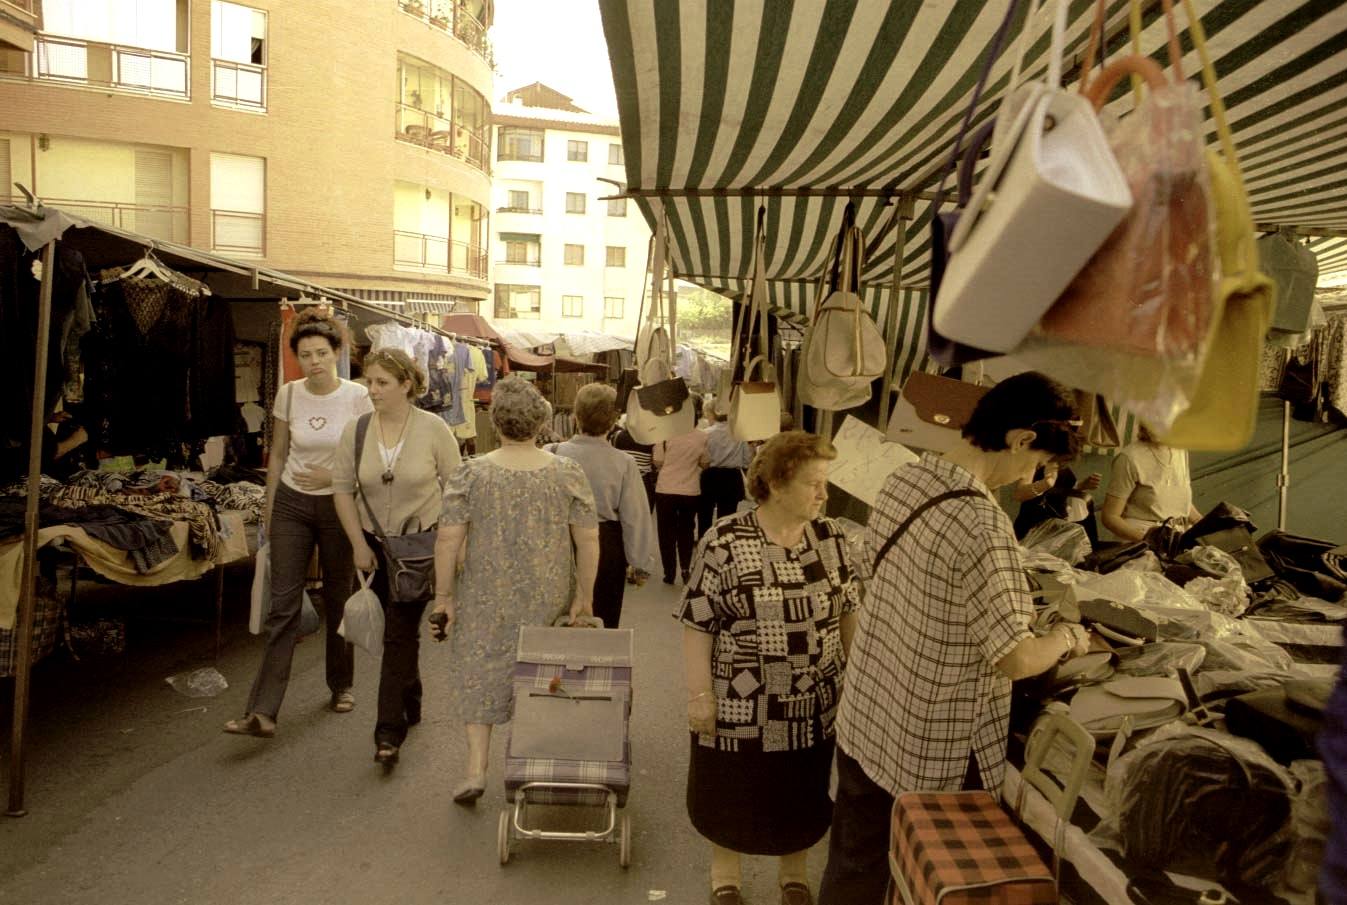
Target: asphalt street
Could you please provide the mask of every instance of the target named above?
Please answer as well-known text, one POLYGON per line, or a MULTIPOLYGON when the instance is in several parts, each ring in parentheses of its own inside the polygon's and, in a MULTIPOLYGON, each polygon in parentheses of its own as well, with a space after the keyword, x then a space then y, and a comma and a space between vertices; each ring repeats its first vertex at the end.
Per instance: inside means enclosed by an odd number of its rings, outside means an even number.
MULTIPOLYGON (((487 795, 471 810, 450 802, 465 756, 462 728, 447 715, 447 646, 434 645, 423 632, 422 671, 426 688, 425 721, 411 732, 398 766, 388 774, 372 762, 376 663, 357 652, 356 711, 342 715, 328 712, 319 637, 300 643, 276 738, 263 740, 224 735, 219 726, 241 712, 261 651, 260 640, 245 633, 249 569, 235 566, 228 573, 225 647, 218 666, 230 685, 219 697, 195 699, 178 694, 163 679, 212 662, 207 626, 164 621, 168 616, 209 617, 210 583, 131 591, 116 587, 81 588, 81 605, 127 619, 127 653, 72 659, 56 653, 36 669, 28 764, 28 817, 0 819, 0 903, 252 905, 256 903, 546 903, 701 903, 708 900, 709 848, 688 823, 684 803, 687 752, 679 627, 671 617, 678 591, 654 579, 639 591, 629 587, 622 626, 635 629, 637 654, 632 725, 634 776, 627 811, 633 827, 632 865, 621 869, 616 844, 520 841, 508 866, 497 863, 497 819, 505 803, 502 781, 503 733, 494 738, 487 795)), ((778 902, 774 858, 747 858, 744 893, 750 903, 778 902)), ((826 842, 811 854, 812 886, 821 874, 826 842)), ((580 814, 557 813, 558 826, 577 827, 580 814)), ((7 736, 8 703, 0 704, 7 736)))

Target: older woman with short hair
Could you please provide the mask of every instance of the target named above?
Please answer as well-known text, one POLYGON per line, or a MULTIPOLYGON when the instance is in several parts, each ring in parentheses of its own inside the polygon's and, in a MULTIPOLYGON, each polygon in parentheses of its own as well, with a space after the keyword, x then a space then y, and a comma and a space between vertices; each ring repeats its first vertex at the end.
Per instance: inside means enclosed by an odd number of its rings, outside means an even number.
POLYGON ((530 383, 512 375, 496 383, 489 414, 500 438, 501 448, 463 463, 445 488, 436 551, 437 577, 435 614, 447 620, 436 638, 452 637, 452 698, 466 729, 468 749, 466 775, 453 794, 454 802, 471 806, 484 792, 492 727, 510 720, 512 699, 511 674, 521 625, 546 625, 565 615, 572 621, 593 614, 593 593, 599 546, 594 496, 580 464, 538 448, 535 441, 547 415, 543 399, 530 383), (462 575, 455 580, 453 565, 462 554, 462 575))
POLYGON ((827 832, 831 817, 829 781, 834 746, 832 726, 841 690, 843 666, 854 628, 860 589, 841 527, 821 513, 827 498, 827 466, 838 455, 827 439, 795 430, 771 437, 749 465, 748 489, 759 508, 720 520, 702 537, 677 616, 682 621, 691 751, 687 788, 688 813, 695 828, 712 843, 711 882, 713 905, 740 904, 740 853, 778 855, 781 901, 787 905, 812 903, 805 868, 807 850, 827 832))
POLYGON ((594 590, 594 614, 609 628, 619 627, 628 564, 645 571, 652 568, 654 557, 654 527, 640 473, 634 459, 611 445, 605 438, 617 420, 616 391, 612 386, 592 383, 581 387, 577 393, 573 409, 579 433, 571 439, 555 445, 555 454, 577 461, 584 471, 594 495, 599 523, 599 558, 594 590))

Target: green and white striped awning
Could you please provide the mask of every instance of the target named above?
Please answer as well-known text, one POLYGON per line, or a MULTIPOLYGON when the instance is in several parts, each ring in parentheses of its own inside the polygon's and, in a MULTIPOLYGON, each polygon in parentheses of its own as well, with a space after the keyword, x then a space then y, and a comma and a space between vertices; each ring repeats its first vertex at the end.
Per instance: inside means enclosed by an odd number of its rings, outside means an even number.
MULTIPOLYGON (((979 73, 979 66, 1009 0, 795 0, 600 0, 619 106, 628 188, 651 224, 667 216, 675 274, 724 293, 741 291, 749 271, 755 215, 759 203, 767 207, 768 258, 773 304, 781 313, 805 316, 850 194, 870 248, 863 277, 874 314, 883 316, 892 280, 895 230, 885 230, 894 209, 886 194, 932 192, 979 73)), ((1347 0, 1197 0, 1258 221, 1347 236, 1347 0)), ((924 289, 928 278, 930 195, 918 194, 906 237, 901 275, 908 289, 924 289)), ((1092 19, 1094 0, 1070 0, 1066 71, 1077 70, 1092 19)), ((1347 238, 1316 239, 1324 283, 1347 282, 1347 238)), ((924 292, 904 292, 898 321, 907 324, 903 342, 922 345, 924 292)), ((1158 0, 1145 0, 1143 48, 1163 62, 1164 27, 1158 0)), ((1039 15, 1026 60, 1030 77, 1045 70, 1051 16, 1039 15)), ((1012 60, 1009 50, 994 67, 978 121, 991 114, 1004 93, 1012 60)), ((1110 53, 1119 53, 1126 41, 1127 0, 1109 0, 1110 53)), ((1196 78, 1199 66, 1179 8, 1184 71, 1196 78)), ((1131 106, 1131 95, 1120 95, 1110 107, 1121 113, 1131 106)), ((921 353, 904 344, 902 353, 914 359, 921 353)))

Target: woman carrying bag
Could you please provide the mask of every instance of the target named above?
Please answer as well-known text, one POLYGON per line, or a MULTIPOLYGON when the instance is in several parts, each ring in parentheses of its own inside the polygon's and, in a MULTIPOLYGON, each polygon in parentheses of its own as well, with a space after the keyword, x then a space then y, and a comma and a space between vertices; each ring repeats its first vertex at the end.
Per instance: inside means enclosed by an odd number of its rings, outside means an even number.
POLYGON ((333 457, 344 427, 372 408, 364 386, 338 377, 338 358, 345 339, 345 326, 320 308, 308 308, 296 317, 289 342, 306 376, 280 388, 274 404, 273 446, 268 466, 263 526, 269 539, 271 593, 265 621, 266 647, 243 717, 225 723, 224 732, 270 739, 274 735, 277 716, 288 685, 294 648, 300 632, 301 610, 305 579, 316 545, 323 571, 322 597, 326 616, 326 677, 334 713, 353 710, 353 647, 337 634, 340 611, 353 587, 351 549, 334 508, 333 457))
MULTIPOLYGON (((442 486, 460 464, 459 448, 448 426, 438 415, 413 407, 412 400, 426 392, 426 376, 404 351, 385 347, 366 356, 363 367, 375 413, 360 423, 353 420, 342 433, 333 477, 336 511, 351 543, 356 569, 375 572, 372 586, 385 608, 385 622, 375 734, 375 761, 389 768, 397 762, 408 728, 421 720, 422 687, 419 675, 419 627, 423 611, 432 597, 430 588, 420 600, 396 600, 390 584, 390 562, 387 538, 435 530, 440 510, 442 486), (357 435, 363 433, 363 442, 357 450, 357 435)), ((446 587, 446 579, 436 571, 434 587, 446 587)))

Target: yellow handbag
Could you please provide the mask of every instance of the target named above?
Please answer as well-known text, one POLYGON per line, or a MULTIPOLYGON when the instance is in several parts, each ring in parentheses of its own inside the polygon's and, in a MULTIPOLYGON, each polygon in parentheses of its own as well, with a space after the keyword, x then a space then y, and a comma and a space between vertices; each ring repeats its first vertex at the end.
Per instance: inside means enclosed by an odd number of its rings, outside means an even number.
MULTIPOLYGON (((1207 158, 1216 213, 1216 240, 1222 275, 1215 296, 1214 322, 1199 383, 1189 407, 1159 440, 1166 445, 1193 450, 1221 451, 1242 449, 1253 435, 1257 411, 1259 364, 1263 342, 1275 310, 1275 284, 1260 268, 1254 228, 1248 198, 1205 41, 1204 30, 1190 0, 1183 0, 1191 35, 1202 64, 1202 74, 1221 143, 1220 153, 1208 149, 1207 158)), ((1172 0, 1164 0, 1166 15, 1172 16, 1172 0)))

